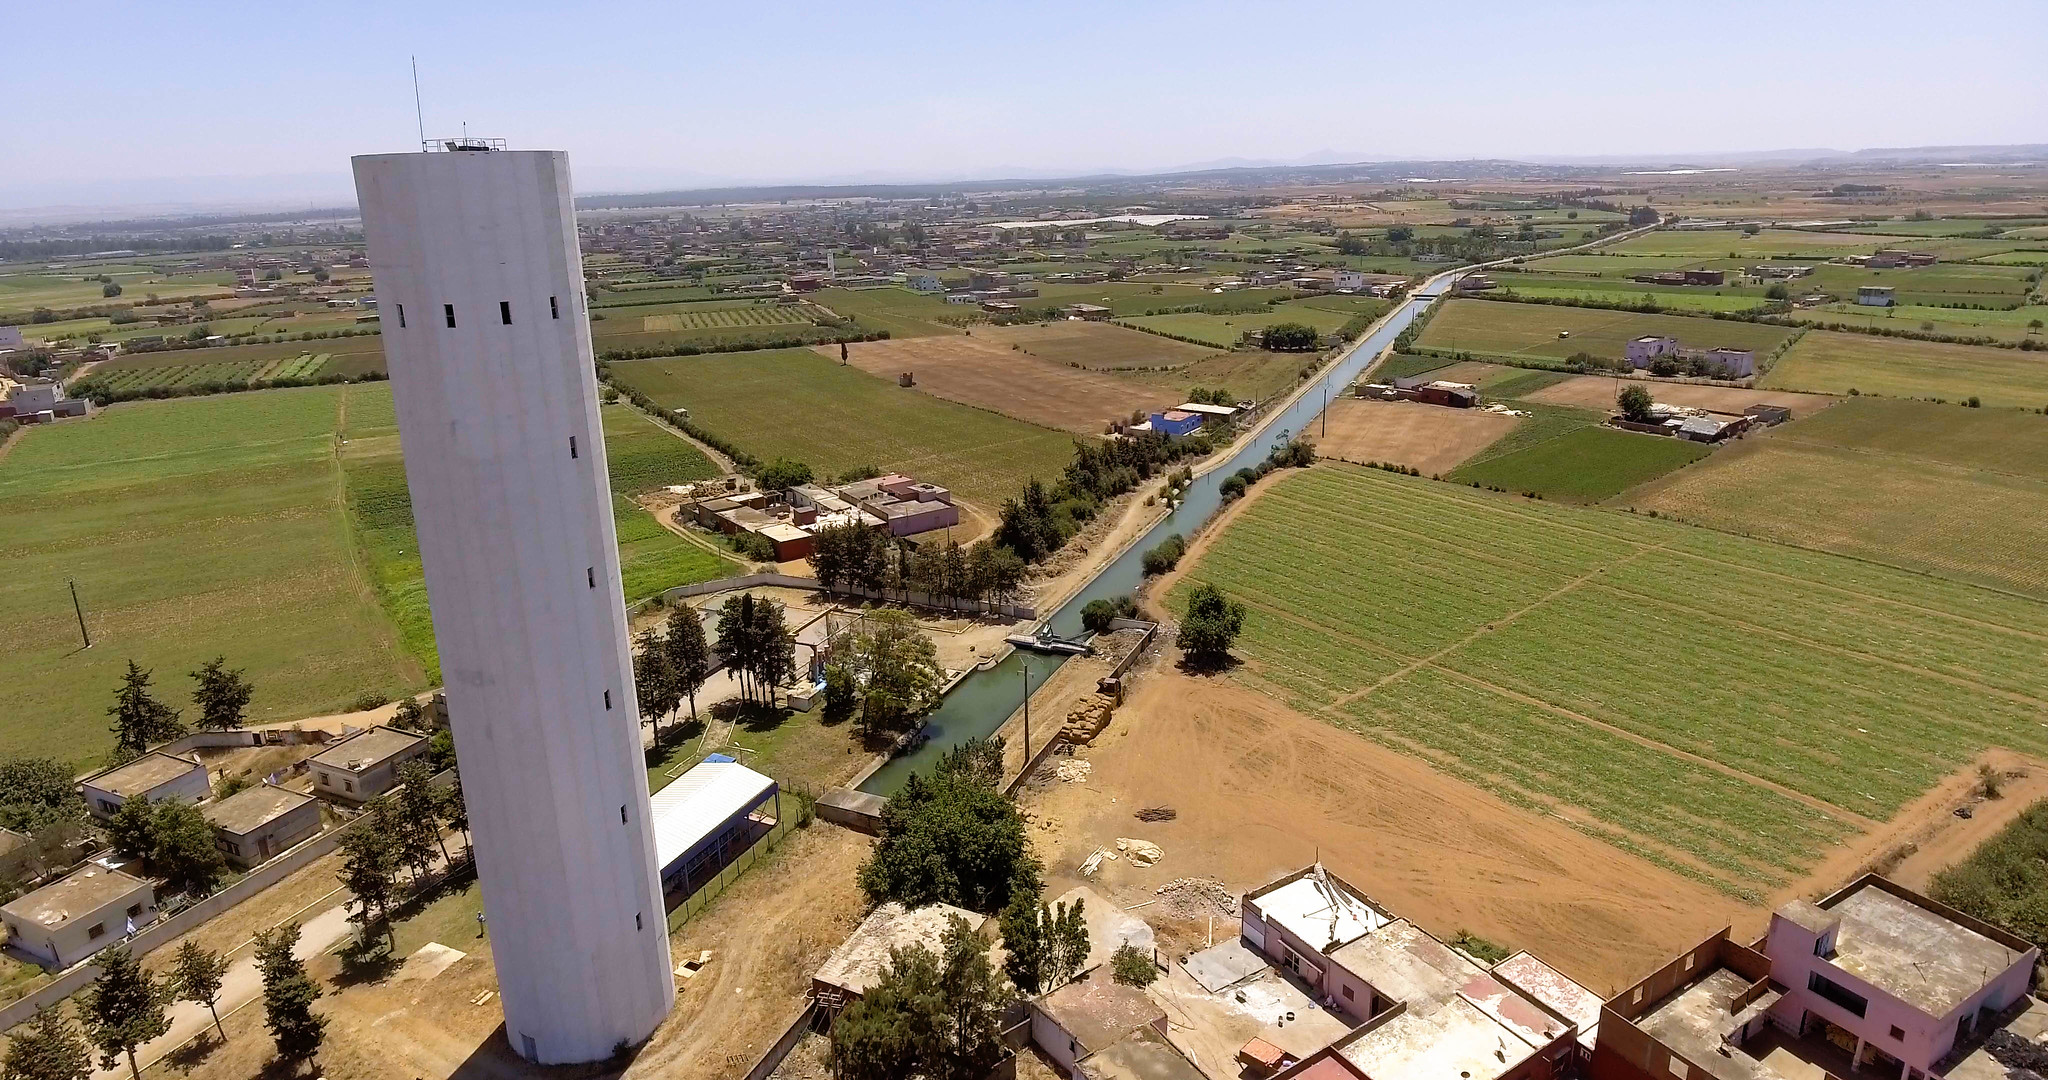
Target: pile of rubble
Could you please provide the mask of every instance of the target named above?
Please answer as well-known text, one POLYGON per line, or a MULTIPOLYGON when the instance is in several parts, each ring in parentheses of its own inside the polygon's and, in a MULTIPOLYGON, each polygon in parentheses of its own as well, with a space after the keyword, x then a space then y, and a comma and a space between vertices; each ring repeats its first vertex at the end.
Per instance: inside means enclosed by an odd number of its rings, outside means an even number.
POLYGON ((1211 879, 1195 878, 1182 878, 1167 883, 1156 888, 1160 905, 1168 915, 1180 919, 1202 919, 1211 916, 1235 917, 1238 913, 1235 897, 1222 883, 1211 879))
POLYGON ((1097 694, 1081 700, 1067 715, 1060 735, 1067 741, 1079 745, 1089 744, 1108 726, 1114 709, 1114 700, 1107 695, 1097 694))

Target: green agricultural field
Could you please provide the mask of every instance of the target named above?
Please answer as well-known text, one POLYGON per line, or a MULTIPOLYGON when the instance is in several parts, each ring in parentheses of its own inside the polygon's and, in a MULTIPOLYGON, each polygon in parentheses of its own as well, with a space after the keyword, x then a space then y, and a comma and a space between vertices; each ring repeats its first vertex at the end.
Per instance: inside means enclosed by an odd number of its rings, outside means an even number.
POLYGON ((814 295, 816 302, 841 316, 854 318, 862 327, 886 330, 894 337, 915 337, 959 333, 958 328, 940 321, 946 317, 958 317, 960 310, 935 295, 918 293, 906 288, 889 287, 869 289, 825 289, 814 295))
POLYGON ((1971 304, 1988 307, 2018 304, 2032 288, 2028 278, 2034 272, 2028 267, 1945 263, 1927 267, 1872 270, 1854 266, 1818 265, 1811 274, 1790 284, 1799 291, 1814 286, 1831 295, 1853 300, 1860 286, 1888 286, 1895 289, 1900 304, 1971 304))
POLYGON ((1828 331, 1812 331, 1786 352, 1760 383, 1766 387, 1840 394, 1852 391, 1889 397, 1937 398, 1957 402, 1976 395, 1986 404, 2036 408, 2048 404, 2048 360, 2042 353, 1987 346, 1958 345, 1828 331))
POLYGON ((1353 316, 1344 312, 1301 306, 1295 302, 1252 313, 1222 315, 1202 313, 1189 313, 1125 318, 1118 320, 1125 325, 1183 338, 1189 338, 1221 349, 1237 346, 1246 332, 1263 329, 1280 323, 1299 323, 1311 326, 1323 334, 1333 333, 1350 321, 1353 316))
POLYGON ((1577 509, 1349 466, 1325 465, 1275 478, 1190 570, 1186 582, 1213 581, 1249 607, 1236 674, 1292 704, 1648 859, 1753 901, 1798 879, 1845 842, 1887 818, 1991 744, 2048 752, 2048 730, 2038 722, 2048 686, 2037 639, 2048 605, 2033 599, 1632 514, 1577 509))
MULTIPOLYGON (((810 325, 811 321, 802 304, 749 304, 737 306, 707 305, 653 314, 639 313, 642 330, 648 332, 730 329, 810 325)), ((619 317, 623 319, 630 317, 622 313, 619 317)))
POLYGON ((98 760, 112 745, 104 710, 127 658, 153 669, 162 698, 189 711, 190 671, 218 653, 247 670, 256 687, 250 718, 266 722, 344 710, 359 694, 413 692, 429 684, 419 666, 406 654, 354 561, 334 453, 346 398, 361 387, 321 387, 116 406, 95 418, 29 430, 0 464, 0 514, 10 523, 0 549, 10 569, 0 591, 9 616, 0 627, 0 675, 10 688, 9 720, 0 723, 0 756, 48 753, 81 765, 98 760), (95 647, 82 653, 66 580, 76 580, 95 647))
POLYGON ((1597 251, 1550 256, 1523 264, 1524 268, 1531 271, 1573 276, 1588 275, 1601 278, 1624 278, 1641 273, 1656 273, 1687 269, 1710 268, 1711 264, 1727 261, 1718 257, 1707 258, 1685 255, 1625 255, 1605 254, 1597 251))
POLYGON ((1903 329, 1969 337, 1984 336, 2003 341, 2048 340, 2029 324, 2038 319, 2048 325, 2048 305, 2038 304, 2003 310, 1992 310, 1900 305, 1889 308, 1875 308, 1845 302, 1787 312, 1788 318, 1817 325, 1836 323, 1847 325, 1903 329))
POLYGON ((1580 426, 1523 448, 1488 456, 1485 460, 1467 463, 1449 475, 1452 481, 1500 487, 1516 493, 1533 492, 1546 498, 1595 503, 1707 456, 1712 450, 1706 445, 1666 436, 1642 434, 1598 426, 1580 426))
POLYGON ((1699 258, 1762 259, 1795 258, 1825 258, 1876 251, 1880 248, 1910 246, 1895 237, 1848 233, 1830 233, 1774 229, 1766 229, 1752 236, 1732 229, 1680 231, 1658 230, 1614 244, 1604 250, 1623 255, 1663 255, 1699 258))
POLYGON ((665 408, 689 408, 691 421, 764 460, 782 455, 805 462, 826 476, 864 465, 901 471, 951 488, 964 499, 992 512, 1033 476, 1051 482, 1073 457, 1072 436, 904 389, 851 367, 844 367, 808 349, 786 349, 614 363, 609 367, 613 379, 646 395, 665 408))
POLYGON ((1731 347, 1767 354, 1796 331, 1772 325, 1671 315, 1467 299, 1448 300, 1432 318, 1418 342, 1420 346, 1538 363, 1562 361, 1581 351, 1617 361, 1625 356, 1626 342, 1643 335, 1671 335, 1688 348, 1731 347))
POLYGON ((1915 237, 1957 237, 1981 232, 1987 229, 2013 230, 2041 224, 2048 219, 2036 218, 1939 218, 1926 220, 1897 219, 1888 221, 1860 223, 1852 228, 1858 233, 1915 237))
POLYGON ((634 496, 673 485, 716 477, 718 469, 696 447, 629 405, 621 403, 601 407, 601 413, 611 486, 619 495, 634 496))
POLYGON ((1534 273, 1494 274, 1501 291, 1528 297, 1577 299, 1605 303, 1629 304, 1648 299, 1667 309, 1700 312, 1734 312, 1755 309, 1768 303, 1761 287, 1693 287, 1648 285, 1623 280, 1575 278, 1571 276, 1534 273))
POLYGON ((1627 494, 1626 502, 1703 525, 2048 598, 2048 567, 2039 556, 2048 546, 2048 417, 2015 409, 1972 409, 1930 402, 1856 398, 1718 451, 1713 460, 1627 494))

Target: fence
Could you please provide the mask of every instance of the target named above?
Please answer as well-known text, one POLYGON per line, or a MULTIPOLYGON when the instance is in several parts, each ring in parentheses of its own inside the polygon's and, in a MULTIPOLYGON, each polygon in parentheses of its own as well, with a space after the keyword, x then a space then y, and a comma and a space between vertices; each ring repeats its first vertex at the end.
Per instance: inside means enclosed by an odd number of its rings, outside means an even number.
POLYGON ((333 733, 322 730, 302 730, 294 728, 267 728, 263 729, 196 732, 152 749, 175 755, 195 749, 326 743, 337 738, 333 733))
POLYGON ((912 606, 938 610, 973 613, 990 612, 1017 619, 1031 619, 1036 617, 1033 607, 1011 604, 991 604, 948 597, 935 597, 918 591, 896 592, 840 587, 825 589, 817 579, 770 572, 764 572, 675 587, 661 593, 664 603, 671 604, 688 597, 755 587, 771 586, 820 591, 835 595, 904 603, 912 606))
POLYGON ((785 813, 768 832, 718 872, 713 879, 699 888, 668 914, 667 921, 670 932, 679 931, 693 916, 700 914, 742 874, 770 852, 795 829, 808 826, 812 816, 812 801, 808 795, 797 794, 797 809, 792 813, 785 813))

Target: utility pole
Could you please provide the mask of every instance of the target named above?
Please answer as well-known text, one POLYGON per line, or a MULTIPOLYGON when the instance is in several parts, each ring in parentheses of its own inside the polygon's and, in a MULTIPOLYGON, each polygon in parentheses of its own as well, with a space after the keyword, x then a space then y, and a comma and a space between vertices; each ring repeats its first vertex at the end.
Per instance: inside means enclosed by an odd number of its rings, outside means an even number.
POLYGON ((1329 397, 1329 384, 1326 379, 1323 388, 1323 404, 1321 426, 1321 437, 1327 439, 1327 424, 1329 397))
POLYGON ((1024 767, 1028 768, 1030 757, 1029 722, 1029 700, 1031 692, 1029 664, 1028 660, 1020 662, 1024 685, 1023 720, 1023 733, 1024 767))
POLYGON ((79 600, 74 579, 67 579, 73 601, 84 648, 88 649, 92 647, 92 642, 82 612, 82 606, 79 600))

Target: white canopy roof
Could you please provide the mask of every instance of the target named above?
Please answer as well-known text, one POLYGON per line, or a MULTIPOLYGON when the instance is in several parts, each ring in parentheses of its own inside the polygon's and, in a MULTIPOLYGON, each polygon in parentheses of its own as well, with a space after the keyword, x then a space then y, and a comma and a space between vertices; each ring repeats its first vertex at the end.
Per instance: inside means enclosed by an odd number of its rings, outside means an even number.
POLYGON ((736 815, 754 807, 776 789, 775 780, 732 761, 706 761, 695 766, 652 795, 650 800, 659 867, 666 868, 736 815))

